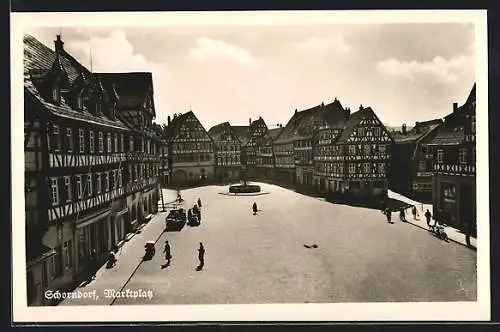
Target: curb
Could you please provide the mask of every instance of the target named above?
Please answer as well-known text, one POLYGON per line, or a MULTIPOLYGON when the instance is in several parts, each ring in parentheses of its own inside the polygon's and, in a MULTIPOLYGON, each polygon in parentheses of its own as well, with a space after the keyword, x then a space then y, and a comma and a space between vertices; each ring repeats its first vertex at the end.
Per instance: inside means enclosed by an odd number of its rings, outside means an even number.
MULTIPOLYGON (((453 239, 449 237, 448 236, 448 240, 452 242, 456 243, 472 250, 477 250, 476 246, 473 246, 471 243, 471 246, 467 246, 467 244, 462 242, 458 240, 453 239)), ((410 224, 426 231, 430 233, 432 233, 430 230, 420 225, 414 223, 410 221, 407 221, 403 223, 405 223, 410 224)))

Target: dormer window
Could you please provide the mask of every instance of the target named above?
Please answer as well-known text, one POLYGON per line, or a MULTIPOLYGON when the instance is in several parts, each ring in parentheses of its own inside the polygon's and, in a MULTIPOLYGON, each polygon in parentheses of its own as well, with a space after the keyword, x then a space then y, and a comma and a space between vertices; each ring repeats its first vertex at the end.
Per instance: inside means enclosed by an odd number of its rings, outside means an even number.
POLYGON ((77 96, 77 108, 81 110, 84 108, 83 102, 83 98, 81 94, 77 96))
POLYGON ((60 92, 59 88, 60 87, 54 86, 52 90, 52 96, 53 102, 57 104, 60 103, 60 92))

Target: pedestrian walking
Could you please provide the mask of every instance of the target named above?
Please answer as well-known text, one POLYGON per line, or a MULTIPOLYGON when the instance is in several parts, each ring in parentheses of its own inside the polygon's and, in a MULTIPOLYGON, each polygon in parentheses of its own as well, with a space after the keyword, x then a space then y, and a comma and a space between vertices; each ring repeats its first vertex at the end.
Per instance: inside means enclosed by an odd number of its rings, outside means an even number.
POLYGON ((392 215, 392 212, 388 207, 385 211, 385 213, 388 223, 392 223, 391 219, 392 215))
POLYGON ((171 254, 171 249, 168 240, 165 241, 165 246, 164 251, 165 255, 166 265, 169 266, 171 262, 172 255, 171 254))
POLYGON ((258 210, 256 202, 254 202, 252 207, 253 211, 253 214, 256 215, 258 210))
POLYGON ((424 215, 425 216, 428 227, 431 228, 431 221, 432 215, 429 210, 430 209, 427 209, 424 215))
POLYGON ((466 221, 464 225, 464 230, 466 242, 467 247, 471 247, 470 238, 472 231, 471 223, 468 221, 466 221))
POLYGON ((412 210, 413 220, 416 220, 417 214, 417 209, 415 205, 412 207, 412 210))
POLYGON ((202 206, 202 203, 200 198, 199 197, 197 203, 199 208, 203 207, 202 206))
POLYGON ((88 278, 91 280, 95 278, 96 277, 97 267, 97 254, 96 250, 92 248, 93 249, 89 249, 88 265, 90 277, 88 278))
POLYGON ((199 242, 198 254, 199 264, 197 268, 198 271, 203 269, 204 265, 204 260, 205 250, 204 246, 202 242, 199 242))
POLYGON ((402 208, 400 208, 400 219, 402 222, 406 222, 405 210, 402 206, 402 208))
POLYGON ((384 215, 385 214, 387 206, 386 208, 386 204, 385 201, 382 200, 380 205, 381 207, 381 211, 384 215))

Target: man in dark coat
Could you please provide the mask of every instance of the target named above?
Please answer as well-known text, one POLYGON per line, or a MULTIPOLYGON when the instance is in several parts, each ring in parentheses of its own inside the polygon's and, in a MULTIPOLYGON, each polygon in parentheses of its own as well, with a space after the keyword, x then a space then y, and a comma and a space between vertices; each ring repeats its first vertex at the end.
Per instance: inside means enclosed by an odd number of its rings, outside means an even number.
POLYGON ((402 208, 400 208, 400 219, 402 222, 406 222, 405 210, 402 206, 402 208))
POLYGON ((253 214, 256 215, 258 210, 256 202, 254 202, 252 207, 253 211, 253 214))
POLYGON ((201 199, 199 197, 197 203, 200 208, 202 207, 201 199))
POLYGON ((171 249, 168 240, 166 240, 165 243, 164 254, 165 252, 166 265, 169 266, 171 262, 172 255, 171 254, 171 249))
POLYGON ((385 211, 386 216, 388 223, 392 223, 391 219, 392 215, 392 212, 388 207, 385 211))
POLYGON ((467 247, 471 247, 470 238, 472 231, 472 227, 471 222, 467 221, 466 221, 464 225, 464 232, 466 240, 466 243, 467 247))
POLYGON ((415 205, 414 207, 413 205, 412 210, 413 219, 416 220, 417 213, 417 209, 415 205))
POLYGON ((425 216, 428 227, 431 228, 431 221, 432 215, 429 210, 430 209, 427 209, 424 215, 425 216))
POLYGON ((197 268, 197 270, 202 270, 204 266, 204 261, 205 249, 202 242, 199 242, 199 246, 198 253, 199 264, 197 268))

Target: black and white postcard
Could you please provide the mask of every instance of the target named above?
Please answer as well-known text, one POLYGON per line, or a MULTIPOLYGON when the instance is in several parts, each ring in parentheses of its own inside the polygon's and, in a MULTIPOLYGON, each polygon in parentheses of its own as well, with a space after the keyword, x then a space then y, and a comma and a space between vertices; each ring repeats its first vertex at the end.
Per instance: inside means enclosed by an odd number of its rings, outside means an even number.
POLYGON ((488 132, 486 11, 324 11, 101 13, 36 13, 11 15, 13 220, 13 319, 20 322, 257 321, 478 321, 490 319, 488 132))

